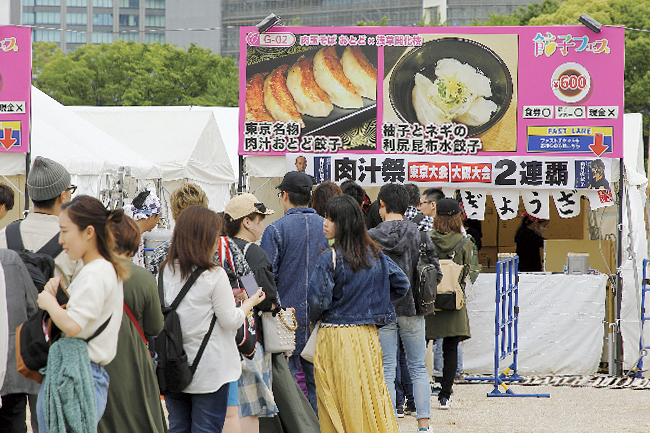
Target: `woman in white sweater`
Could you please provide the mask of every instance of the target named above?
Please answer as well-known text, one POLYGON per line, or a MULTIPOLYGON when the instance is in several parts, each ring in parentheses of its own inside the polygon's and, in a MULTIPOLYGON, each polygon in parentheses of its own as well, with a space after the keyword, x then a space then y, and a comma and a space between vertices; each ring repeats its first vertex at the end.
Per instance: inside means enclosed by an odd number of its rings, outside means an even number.
MULTIPOLYGON (((119 261, 114 251, 114 240, 110 225, 123 219, 123 210, 108 211, 98 199, 88 196, 79 196, 63 205, 59 219, 60 231, 59 242, 72 260, 82 260, 85 265, 67 289, 70 296, 65 309, 58 304, 55 296, 60 283, 60 277, 52 278, 38 297, 38 304, 41 309, 48 311, 55 325, 65 333, 65 337, 72 337, 86 341, 96 399, 96 421, 101 418, 105 409, 109 381, 109 377, 104 368, 115 357, 119 330, 121 324, 123 301, 122 282, 128 272, 124 264, 119 261)), ((49 410, 44 410, 43 406, 53 402, 45 396, 48 382, 47 374, 57 374, 57 371, 46 373, 45 381, 39 392, 37 407, 40 430, 45 433, 54 422, 49 410)), ((95 418, 90 414, 86 414, 91 419, 95 418)))
POLYGON ((188 361, 193 364, 201 343, 209 328, 212 317, 216 314, 217 321, 191 382, 181 393, 165 394, 165 400, 169 414, 170 433, 205 431, 222 432, 226 412, 229 383, 238 379, 241 374, 240 358, 235 342, 236 331, 243 324, 246 313, 266 297, 261 289, 237 308, 226 272, 212 260, 218 245, 218 236, 222 229, 221 220, 215 212, 201 206, 191 206, 183 211, 176 222, 169 253, 161 266, 165 305, 171 304, 187 280, 196 268, 206 268, 180 303, 176 311, 179 317, 183 336, 183 345, 188 357, 188 361))

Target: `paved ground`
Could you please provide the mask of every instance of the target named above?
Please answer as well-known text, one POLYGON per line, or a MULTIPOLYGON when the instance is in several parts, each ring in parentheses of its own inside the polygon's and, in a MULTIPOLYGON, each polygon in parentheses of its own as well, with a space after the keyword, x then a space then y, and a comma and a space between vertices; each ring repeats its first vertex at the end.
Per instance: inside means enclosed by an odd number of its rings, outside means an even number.
MULTIPOLYGON (((495 387, 487 384, 455 384, 452 399, 452 408, 448 410, 438 410, 436 398, 432 398, 432 409, 431 424, 435 432, 445 433, 450 432, 544 432, 587 432, 591 433, 610 432, 650 432, 650 390, 644 390, 591 388, 593 387, 533 386, 513 385, 512 389, 519 394, 549 393, 551 398, 489 398, 485 395, 495 387)), ((415 417, 407 416, 397 421, 402 433, 418 432, 415 417)))
MULTIPOLYGON (((513 385, 512 388, 516 393, 527 394, 549 393, 551 398, 489 398, 485 395, 493 390, 493 385, 485 384, 455 384, 452 400, 453 407, 448 410, 438 410, 436 396, 432 398, 431 424, 434 431, 439 433, 456 432, 558 433, 575 433, 579 432, 592 433, 621 433, 625 432, 642 433, 650 432, 650 390, 615 389, 584 387, 550 386, 531 386, 513 385)), ((407 416, 398 420, 401 433, 417 433, 417 424, 414 417, 407 416)))

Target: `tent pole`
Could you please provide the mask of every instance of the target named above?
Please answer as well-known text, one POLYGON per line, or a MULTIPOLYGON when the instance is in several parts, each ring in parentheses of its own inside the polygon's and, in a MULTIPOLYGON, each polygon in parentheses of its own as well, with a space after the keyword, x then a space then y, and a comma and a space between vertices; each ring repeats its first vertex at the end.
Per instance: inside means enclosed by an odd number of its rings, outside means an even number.
MULTIPOLYGON (((27 187, 26 187, 31 165, 31 153, 29 150, 25 155, 25 162, 26 166, 25 173, 25 190, 24 199, 25 201, 24 206, 23 217, 24 219, 29 212, 29 200, 30 200, 27 187)), ((30 126, 31 129, 31 123, 30 126)))
POLYGON ((237 193, 240 194, 244 193, 245 189, 245 183, 244 162, 244 157, 243 155, 239 155, 239 173, 238 186, 237 193))
POLYGON ((622 347, 622 337, 620 329, 621 308, 622 298, 622 284, 621 271, 623 251, 623 201, 625 185, 624 178, 624 167, 623 160, 621 157, 619 167, 618 209, 617 218, 617 244, 616 267, 616 288, 614 306, 615 319, 614 324, 615 364, 615 366, 609 366, 609 371, 610 375, 622 375, 623 358, 622 347))

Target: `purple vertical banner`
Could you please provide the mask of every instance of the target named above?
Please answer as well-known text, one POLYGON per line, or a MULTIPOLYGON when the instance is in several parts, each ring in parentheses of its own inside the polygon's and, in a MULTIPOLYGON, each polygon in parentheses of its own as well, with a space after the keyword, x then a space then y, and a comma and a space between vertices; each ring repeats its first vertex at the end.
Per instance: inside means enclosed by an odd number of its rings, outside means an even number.
POLYGON ((29 151, 31 96, 31 28, 11 26, 0 26, 0 153, 10 152, 15 153, 29 151))
POLYGON ((314 157, 314 176, 318 184, 331 179, 331 156, 320 157, 314 157))

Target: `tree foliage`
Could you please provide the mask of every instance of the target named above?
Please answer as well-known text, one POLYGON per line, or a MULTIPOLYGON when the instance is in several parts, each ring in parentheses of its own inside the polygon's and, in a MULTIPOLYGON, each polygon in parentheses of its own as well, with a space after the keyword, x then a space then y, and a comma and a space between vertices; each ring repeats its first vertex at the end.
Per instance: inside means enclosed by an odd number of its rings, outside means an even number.
POLYGON ((391 20, 386 16, 383 16, 380 20, 379 22, 371 21, 364 21, 362 20, 357 22, 357 26, 386 26, 390 25, 387 23, 391 20))
POLYGON ((49 46, 34 45, 34 71, 36 78, 34 85, 64 105, 126 106, 131 105, 191 105, 238 106, 238 69, 231 58, 212 54, 210 50, 192 44, 186 51, 169 44, 144 44, 120 41, 112 44, 84 45, 66 54, 49 46))

